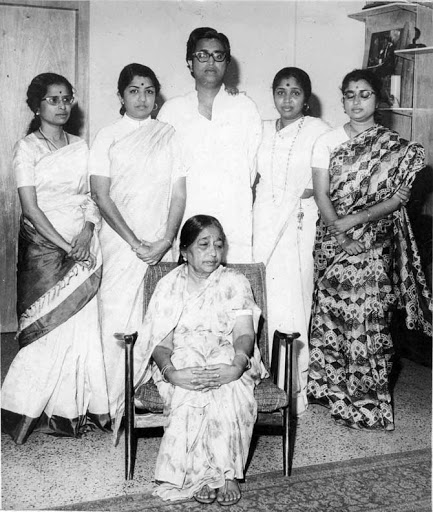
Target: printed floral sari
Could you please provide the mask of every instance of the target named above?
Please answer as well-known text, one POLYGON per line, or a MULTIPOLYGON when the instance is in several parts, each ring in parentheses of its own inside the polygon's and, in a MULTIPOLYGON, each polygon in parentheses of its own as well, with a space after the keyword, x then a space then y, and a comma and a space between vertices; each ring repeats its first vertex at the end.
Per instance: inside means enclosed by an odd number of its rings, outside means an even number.
MULTIPOLYGON (((356 428, 393 430, 394 426, 389 383, 389 376, 392 366, 393 347, 389 326, 392 312, 397 306, 406 309, 408 327, 422 329, 431 335, 431 297, 425 282, 415 241, 405 208, 401 208, 393 213, 379 220, 356 226, 347 234, 366 245, 365 252, 352 256, 343 251, 320 218, 317 227, 315 249, 315 283, 310 342, 310 367, 308 389, 309 397, 330 406, 332 416, 337 422, 356 428)), ((375 126, 338 147, 332 152, 329 171, 330 177, 330 197, 338 216, 354 214, 392 197, 401 185, 411 186, 417 172, 423 167, 424 152, 422 146, 401 139, 397 133, 380 126, 375 126)))
POLYGON ((164 382, 156 365, 149 364, 152 351, 170 332, 174 330, 172 362, 177 369, 193 366, 222 363, 230 364, 234 357, 233 330, 237 316, 248 314, 253 316, 255 331, 261 313, 254 301, 248 280, 236 271, 221 266, 212 273, 206 281, 205 288, 196 293, 187 293, 188 270, 186 265, 182 265, 171 272, 158 283, 149 305, 134 351, 135 382, 138 386, 135 398, 140 399, 140 384, 149 380, 152 376, 164 401, 167 421, 156 464, 155 478, 159 485, 154 492, 164 499, 173 500, 192 497, 205 483, 212 488, 222 487, 226 479, 242 478, 257 412, 254 389, 264 371, 257 344, 251 359, 252 367, 237 380, 206 393, 188 390, 164 382))

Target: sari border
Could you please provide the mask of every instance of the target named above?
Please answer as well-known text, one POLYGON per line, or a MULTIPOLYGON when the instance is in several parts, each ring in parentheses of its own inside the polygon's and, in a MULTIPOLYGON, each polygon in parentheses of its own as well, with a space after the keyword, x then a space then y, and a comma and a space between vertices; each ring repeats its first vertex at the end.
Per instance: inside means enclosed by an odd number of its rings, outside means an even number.
POLYGON ((19 342, 20 348, 24 347, 46 335, 65 322, 79 311, 92 300, 97 293, 102 275, 102 266, 100 266, 89 276, 84 268, 77 264, 68 273, 59 283, 45 294, 20 317, 19 329, 16 336, 19 342), (78 278, 77 282, 70 282, 74 277, 78 278))

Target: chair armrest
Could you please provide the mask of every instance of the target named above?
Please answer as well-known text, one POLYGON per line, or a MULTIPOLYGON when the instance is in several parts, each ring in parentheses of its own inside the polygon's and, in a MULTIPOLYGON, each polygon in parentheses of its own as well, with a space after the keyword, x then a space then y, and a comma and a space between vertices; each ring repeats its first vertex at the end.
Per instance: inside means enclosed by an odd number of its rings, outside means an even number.
POLYGON ((284 388, 287 392, 289 368, 292 374, 292 356, 293 344, 296 339, 300 337, 300 333, 296 332, 283 333, 277 330, 275 330, 273 338, 271 364, 271 373, 273 378, 273 382, 277 385, 278 380, 281 343, 285 344, 284 376, 284 388))

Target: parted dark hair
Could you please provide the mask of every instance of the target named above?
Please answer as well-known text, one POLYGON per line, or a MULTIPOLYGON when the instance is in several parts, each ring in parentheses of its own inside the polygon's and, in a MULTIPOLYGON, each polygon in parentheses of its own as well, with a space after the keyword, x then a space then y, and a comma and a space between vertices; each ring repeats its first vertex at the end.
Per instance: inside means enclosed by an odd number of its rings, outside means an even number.
MULTIPOLYGON (((182 227, 180 235, 180 251, 186 250, 197 238, 204 229, 210 226, 213 226, 219 229, 223 243, 226 244, 226 236, 220 222, 214 217, 207 215, 195 215, 187 220, 182 227)), ((179 260, 179 264, 183 263, 184 261, 181 251, 180 253, 179 260)))
POLYGON ((342 82, 341 89, 342 93, 344 93, 348 86, 350 82, 354 82, 364 80, 369 83, 375 93, 377 101, 381 100, 382 81, 380 77, 372 71, 367 69, 355 69, 349 73, 344 77, 342 82))
POLYGON ((298 83, 304 92, 305 98, 306 103, 311 96, 312 90, 311 81, 309 76, 306 72, 299 68, 295 67, 285 67, 278 72, 275 76, 272 85, 273 94, 280 83, 283 79, 291 78, 295 78, 298 83))
POLYGON ((70 95, 73 95, 73 87, 69 81, 63 76, 55 73, 48 72, 40 74, 33 78, 27 90, 27 104, 35 115, 28 128, 27 135, 39 129, 41 125, 40 118, 36 114, 41 104, 42 99, 45 97, 49 86, 54 85, 65 85, 67 88, 70 95))
MULTIPOLYGON (((118 92, 123 99, 125 90, 132 81, 136 76, 147 78, 151 80, 153 85, 155 88, 156 96, 159 94, 161 86, 153 70, 150 68, 144 65, 136 63, 131 63, 124 67, 120 73, 118 80, 118 92)), ((125 112, 125 108, 123 104, 120 109, 120 113, 122 116, 125 112)))
POLYGON ((229 63, 231 59, 231 52, 229 40, 225 34, 217 32, 215 29, 208 27, 201 27, 193 30, 190 35, 187 43, 186 52, 186 60, 190 62, 193 58, 193 54, 196 49, 197 42, 202 39, 215 39, 221 42, 226 53, 226 62, 229 63))

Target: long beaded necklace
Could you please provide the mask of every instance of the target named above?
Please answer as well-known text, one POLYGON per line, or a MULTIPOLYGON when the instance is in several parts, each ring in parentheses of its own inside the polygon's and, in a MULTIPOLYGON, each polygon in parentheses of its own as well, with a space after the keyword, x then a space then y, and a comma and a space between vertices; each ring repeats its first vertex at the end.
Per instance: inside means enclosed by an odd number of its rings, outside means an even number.
MULTIPOLYGON (((49 145, 50 143, 56 150, 60 149, 53 141, 44 134, 41 128, 40 127, 38 131, 39 131, 45 141, 47 146, 50 151, 52 151, 52 150, 49 145)), ((63 129, 62 131, 65 141, 65 145, 67 145, 69 144, 69 140, 67 135, 65 131, 63 129)))
MULTIPOLYGON (((305 119, 303 115, 299 123, 297 131, 293 139, 288 152, 287 157, 285 168, 284 187, 284 191, 286 190, 289 171, 290 162, 295 144, 301 130, 303 126, 305 119)), ((279 131, 281 130, 281 119, 277 119, 276 131, 274 135, 272 148, 271 159, 271 185, 272 199, 274 203, 276 202, 274 186, 274 158, 276 143, 277 136, 280 137, 279 131)))

